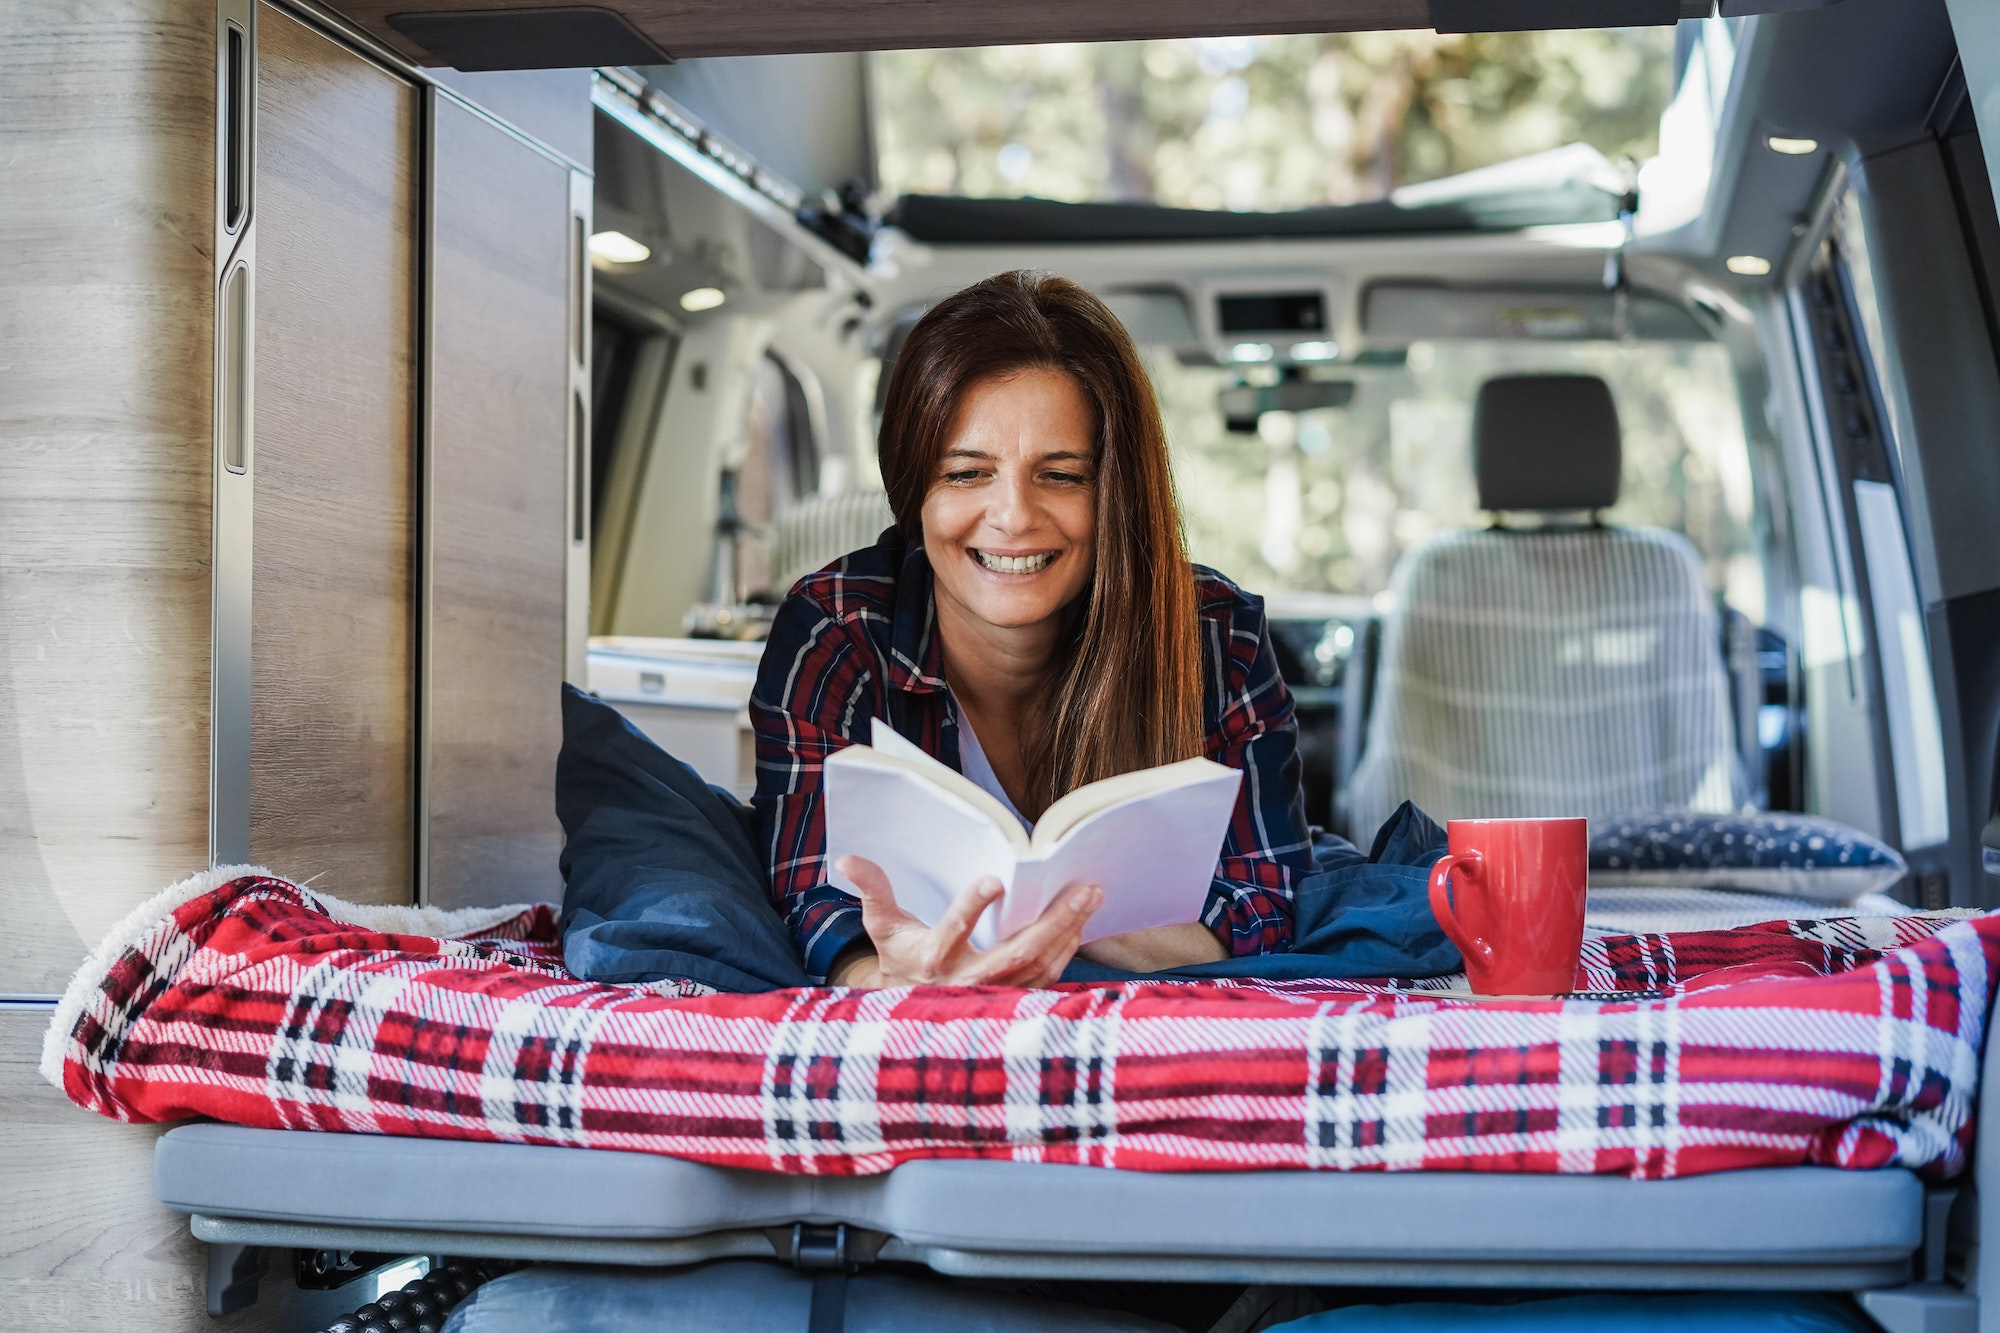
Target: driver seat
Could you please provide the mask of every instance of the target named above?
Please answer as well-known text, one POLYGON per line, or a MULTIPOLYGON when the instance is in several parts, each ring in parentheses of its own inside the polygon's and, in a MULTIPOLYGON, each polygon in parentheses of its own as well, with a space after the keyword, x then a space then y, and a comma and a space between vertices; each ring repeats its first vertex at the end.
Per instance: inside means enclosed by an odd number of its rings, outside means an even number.
POLYGON ((1519 375, 1491 379, 1480 390, 1474 414, 1473 455, 1480 505, 1497 516, 1490 528, 1444 535, 1405 555, 1393 577, 1374 708, 1348 797, 1349 826, 1365 837, 1407 797, 1437 818, 1599 816, 1687 809, 1726 812, 1741 805, 1746 785, 1737 751, 1729 680, 1720 656, 1718 617, 1696 552, 1684 537, 1664 530, 1604 525, 1598 514, 1618 499, 1622 443, 1615 404, 1603 379, 1588 375, 1519 375))

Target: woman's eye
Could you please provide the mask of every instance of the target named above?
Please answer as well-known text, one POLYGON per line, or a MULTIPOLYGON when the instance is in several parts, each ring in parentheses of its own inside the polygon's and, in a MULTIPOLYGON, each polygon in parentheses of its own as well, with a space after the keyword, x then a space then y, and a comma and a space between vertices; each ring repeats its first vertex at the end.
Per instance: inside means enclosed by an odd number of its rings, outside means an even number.
POLYGON ((943 479, 948 483, 963 484, 980 479, 983 474, 976 470, 960 470, 946 473, 943 479))
POLYGON ((1090 479, 1087 474, 1072 472, 1052 472, 1047 474, 1048 480, 1061 484, 1086 484, 1090 479))

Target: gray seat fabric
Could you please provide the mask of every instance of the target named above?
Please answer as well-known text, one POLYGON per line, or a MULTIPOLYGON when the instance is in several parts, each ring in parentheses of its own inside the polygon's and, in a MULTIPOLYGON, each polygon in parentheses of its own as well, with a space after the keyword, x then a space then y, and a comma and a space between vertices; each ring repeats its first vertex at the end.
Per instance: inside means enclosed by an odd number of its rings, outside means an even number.
POLYGON ((897 1237, 903 1256, 951 1272, 977 1272, 979 1255, 1144 1256, 1181 1265, 1227 1258, 1609 1264, 1876 1264, 1904 1259, 1921 1240, 1921 1186, 1908 1171, 1852 1172, 1823 1168, 1760 1169, 1668 1181, 1482 1173, 1148 1173, 1007 1162, 921 1161, 865 1179, 789 1176, 715 1168, 656 1156, 548 1147, 269 1130, 201 1123, 171 1129, 156 1148, 156 1192, 168 1208, 215 1217, 396 1230, 625 1239, 689 1237, 720 1230, 841 1222, 897 1237))
POLYGON ((1406 798, 1437 818, 1613 815, 1681 808, 1721 812, 1737 808, 1742 795, 1728 680, 1720 660, 1718 620, 1692 547, 1676 534, 1637 529, 1604 528, 1553 532, 1478 531, 1446 535, 1409 554, 1396 573, 1368 739, 1349 794, 1354 828, 1371 831, 1406 798))
MULTIPOLYGON (((724 1261, 685 1271, 663 1273, 580 1266, 539 1266, 487 1282, 450 1315, 444 1333, 696 1333, 799 1333, 809 1328, 813 1276, 759 1261, 724 1261)), ((921 1275, 870 1272, 850 1279, 845 1298, 843 1333, 908 1333, 912 1330, 948 1330, 952 1333, 1173 1333, 1171 1326, 1134 1315, 1097 1310, 1023 1294, 965 1288, 921 1275)))
MULTIPOLYGON (((1738 807, 1746 794, 1730 682, 1721 659, 1719 622, 1694 548, 1676 533, 1572 524, 1524 531, 1502 529, 1446 535, 1408 554, 1395 572, 1366 744, 1345 798, 1350 827, 1365 836, 1407 798, 1436 818, 1592 816, 1683 808, 1721 812, 1738 807)), ((1496 511, 1564 512, 1575 518, 1616 502, 1622 449, 1615 407, 1608 387, 1596 376, 1527 375, 1495 378, 1482 387, 1475 409, 1473 451, 1481 507, 1496 511)))
POLYGON ((772 588, 780 592, 787 589, 800 578, 853 551, 871 544, 895 521, 886 494, 880 490, 863 490, 806 499, 789 509, 775 524, 771 557, 772 588))

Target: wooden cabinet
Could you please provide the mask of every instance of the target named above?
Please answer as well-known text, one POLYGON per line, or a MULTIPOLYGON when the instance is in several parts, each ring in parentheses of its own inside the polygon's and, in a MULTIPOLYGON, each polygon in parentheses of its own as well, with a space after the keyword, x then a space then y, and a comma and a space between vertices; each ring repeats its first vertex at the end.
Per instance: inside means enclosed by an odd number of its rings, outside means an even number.
POLYGON ((268 6, 259 16, 256 203, 255 484, 251 654, 250 857, 277 872, 346 899, 409 903, 414 885, 416 707, 417 323, 420 300, 421 94, 417 86, 268 6))
POLYGON ((451 907, 560 897, 560 833, 553 807, 555 757, 560 744, 559 690, 565 675, 568 433, 574 426, 568 385, 580 258, 573 234, 569 167, 451 101, 440 100, 435 118, 432 205, 435 222, 429 409, 427 899, 451 907))

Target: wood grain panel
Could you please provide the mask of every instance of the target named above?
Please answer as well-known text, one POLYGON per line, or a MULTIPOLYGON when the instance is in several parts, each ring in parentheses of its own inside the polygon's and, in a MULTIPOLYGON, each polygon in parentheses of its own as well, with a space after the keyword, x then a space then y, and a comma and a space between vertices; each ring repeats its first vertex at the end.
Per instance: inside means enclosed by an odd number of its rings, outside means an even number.
MULTIPOLYGON (((1253 5, 1218 5, 1209 0, 1094 0, 1090 3, 1050 4, 1045 0, 816 0, 808 5, 775 0, 739 4, 725 0, 608 0, 608 4, 674 58, 1187 37, 1431 28, 1430 0, 1263 0, 1253 5)), ((495 0, 336 0, 332 6, 420 64, 435 61, 387 25, 383 18, 392 13, 493 9, 495 0)), ((1702 18, 1710 14, 1709 0, 1678 0, 1681 18, 1702 18)), ((1792 6, 1768 0, 1743 12, 1792 6)))
POLYGON ((352 901, 410 902, 414 875, 414 588, 415 350, 420 102, 415 88, 267 5, 259 14, 255 459, 251 847, 254 860, 352 901))
MULTIPOLYGON (((726 0, 608 0, 605 6, 623 15, 663 50, 676 58, 820 51, 849 51, 1066 41, 1350 31, 1431 27, 1428 0, 1266 0, 1254 5, 1218 5, 1209 0, 1093 0, 1089 3, 1055 5, 1043 0, 815 0, 807 5, 776 0, 736 4, 726 0)), ((428 63, 428 56, 383 21, 390 13, 493 9, 495 0, 334 0, 334 7, 395 48, 428 63)), ((1709 12, 1707 0, 1680 0, 1684 17, 1703 17, 1709 12)))
POLYGON ((162 0, 56 0, 0 6, 0 255, 0 609, 0 992, 57 991, 86 951, 125 911, 206 862, 213 165, 214 8, 162 0))
POLYGON ((591 101, 591 71, 587 69, 530 70, 468 73, 446 68, 434 72, 439 82, 517 129, 586 167, 592 160, 595 114, 591 101))
POLYGON ((560 830, 553 813, 554 762, 560 745, 559 691, 564 672, 565 512, 569 223, 568 170, 446 99, 438 101, 435 130, 430 517, 430 644, 429 899, 451 906, 559 898, 560 830))
POLYGON ((189 1234, 186 1219, 161 1207, 151 1192, 151 1152, 160 1127, 120 1124, 77 1109, 34 1071, 47 1014, 37 1009, 0 1009, 0 1205, 0 1327, 50 1333, 106 1333, 113 1330, 144 1330, 148 1333, 274 1333, 291 1327, 286 1303, 292 1284, 281 1277, 266 1276, 256 1305, 223 1321, 211 1321, 205 1313, 205 1248, 189 1234))

